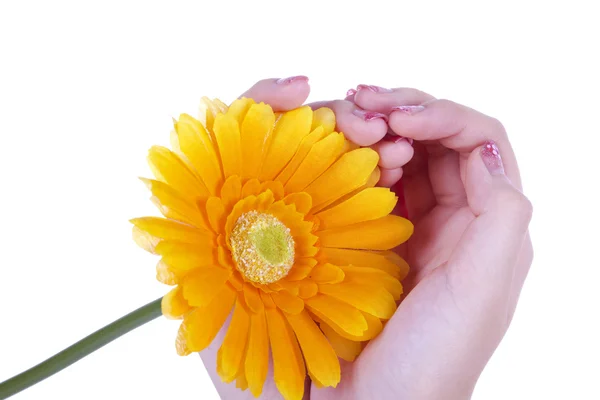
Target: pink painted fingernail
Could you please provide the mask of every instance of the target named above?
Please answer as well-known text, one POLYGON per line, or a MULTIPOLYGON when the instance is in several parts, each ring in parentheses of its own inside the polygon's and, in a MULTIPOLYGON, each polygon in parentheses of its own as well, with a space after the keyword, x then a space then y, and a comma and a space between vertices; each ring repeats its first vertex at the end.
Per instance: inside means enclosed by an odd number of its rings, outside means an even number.
POLYGON ((404 137, 389 133, 388 132, 384 138, 384 140, 390 141, 394 143, 398 143, 403 141, 407 141, 411 146, 413 143, 413 139, 411 138, 404 137))
POLYGON ((356 109, 351 112, 356 116, 357 116, 361 118, 365 121, 369 121, 380 118, 387 122, 389 120, 388 119, 387 115, 381 113, 356 109))
POLYGON ((310 79, 308 77, 300 75, 301 76, 293 76, 291 77, 278 79, 276 82, 278 84, 289 84, 295 82, 302 81, 306 82, 310 79))
POLYGON ((366 89, 371 91, 375 93, 389 93, 393 91, 390 89, 374 85, 367 85, 361 84, 357 86, 357 90, 366 89))
POLYGON ((353 89, 349 89, 346 94, 346 97, 353 96, 357 93, 357 90, 353 89))
POLYGON ((425 107, 420 105, 407 105, 405 106, 396 106, 391 108, 392 111, 400 111, 404 113, 409 115, 413 115, 425 109, 425 107))
POLYGON ((484 163, 488 170, 491 175, 500 175, 504 174, 503 162, 498 148, 494 141, 487 141, 481 148, 481 156, 484 163))

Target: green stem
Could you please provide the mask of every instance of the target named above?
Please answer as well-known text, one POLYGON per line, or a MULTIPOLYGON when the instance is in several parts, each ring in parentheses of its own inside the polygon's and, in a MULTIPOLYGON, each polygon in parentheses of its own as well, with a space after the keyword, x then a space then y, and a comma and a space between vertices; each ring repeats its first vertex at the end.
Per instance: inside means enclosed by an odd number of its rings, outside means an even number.
POLYGON ((5 399, 47 378, 81 359, 121 336, 154 319, 161 315, 161 297, 104 327, 32 368, 1 383, 0 384, 0 400, 5 399))

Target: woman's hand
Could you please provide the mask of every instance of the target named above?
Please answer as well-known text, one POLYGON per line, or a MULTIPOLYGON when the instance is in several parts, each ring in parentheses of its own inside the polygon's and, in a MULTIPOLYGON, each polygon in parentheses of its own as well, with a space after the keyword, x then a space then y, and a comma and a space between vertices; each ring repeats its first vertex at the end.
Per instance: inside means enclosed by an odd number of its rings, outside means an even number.
MULTIPOLYGON (((508 328, 516 307, 520 291, 532 261, 533 252, 527 229, 533 208, 521 190, 521 181, 516 159, 503 126, 496 120, 464 106, 445 100, 438 100, 420 91, 402 88, 390 91, 375 87, 362 87, 357 93, 349 92, 350 98, 362 110, 388 115, 390 133, 414 140, 415 156, 403 169, 403 184, 409 217, 415 223, 415 232, 404 250, 412 271, 405 283, 407 295, 380 336, 373 340, 354 363, 345 365, 342 382, 337 389, 313 391, 311 399, 332 398, 468 399, 480 374, 508 328)), ((383 160, 394 157, 391 142, 380 142, 376 145, 383 160)))

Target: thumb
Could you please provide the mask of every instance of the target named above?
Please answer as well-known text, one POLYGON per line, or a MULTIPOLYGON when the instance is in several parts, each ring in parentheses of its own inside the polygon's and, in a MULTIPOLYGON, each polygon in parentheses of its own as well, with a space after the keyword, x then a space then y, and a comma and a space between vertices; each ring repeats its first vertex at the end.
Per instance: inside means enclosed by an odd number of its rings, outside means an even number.
POLYGON ((531 203, 510 181, 505 174, 499 149, 493 142, 488 142, 472 151, 467 161, 465 179, 465 187, 469 206, 475 217, 463 234, 448 262, 448 277, 456 292, 477 301, 483 307, 492 305, 480 303, 486 299, 496 301, 507 298, 509 292, 517 261, 528 227, 532 213, 531 203))

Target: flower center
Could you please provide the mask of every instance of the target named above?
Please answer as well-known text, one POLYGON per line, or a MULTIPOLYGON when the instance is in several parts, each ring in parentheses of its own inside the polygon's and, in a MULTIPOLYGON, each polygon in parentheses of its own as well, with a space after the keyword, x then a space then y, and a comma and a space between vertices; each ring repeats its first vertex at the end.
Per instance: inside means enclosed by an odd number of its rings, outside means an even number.
POLYGON ((251 211, 241 215, 236 222, 230 237, 230 242, 233 258, 237 265, 238 270, 243 274, 245 278, 253 282, 264 284, 275 282, 287 275, 294 263, 294 248, 295 244, 289 229, 273 215, 251 211))

